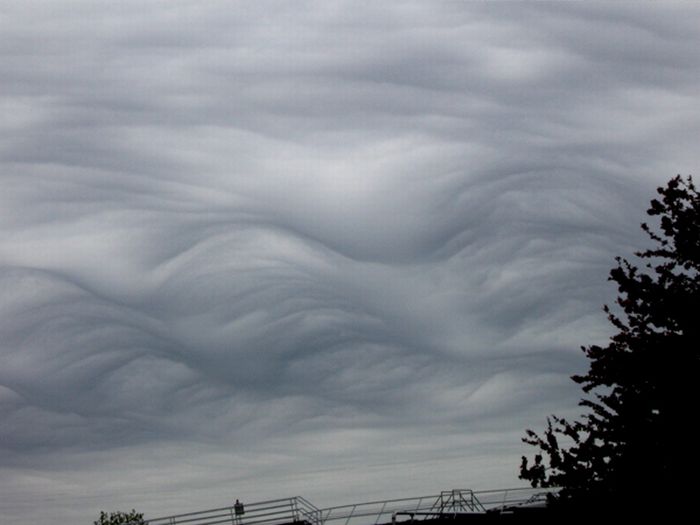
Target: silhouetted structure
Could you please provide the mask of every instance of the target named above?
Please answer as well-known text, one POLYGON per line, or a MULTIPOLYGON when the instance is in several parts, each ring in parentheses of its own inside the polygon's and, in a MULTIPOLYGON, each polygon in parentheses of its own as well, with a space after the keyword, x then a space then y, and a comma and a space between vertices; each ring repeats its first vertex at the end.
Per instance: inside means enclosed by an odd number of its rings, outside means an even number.
MULTIPOLYGON (((256 502, 246 504, 244 525, 361 525, 378 524, 406 525, 412 522, 421 522, 427 525, 448 522, 452 525, 462 522, 512 522, 514 517, 537 516, 538 520, 549 516, 542 504, 546 495, 554 491, 522 488, 476 491, 465 489, 454 489, 436 494, 405 498, 372 501, 321 508, 317 508, 302 496, 256 502)), ((217 508, 146 520, 146 525, 235 525, 239 523, 234 506, 217 508)))
POLYGON ((589 396, 579 403, 589 412, 573 423, 552 415, 542 436, 528 430, 524 441, 541 449, 532 462, 523 457, 520 476, 536 487, 560 486, 559 504, 572 508, 647 513, 678 508, 689 504, 694 498, 688 499, 694 486, 700 462, 693 424, 699 400, 697 381, 700 369, 700 199, 691 179, 678 176, 657 191, 661 197, 653 200, 647 213, 660 219, 659 230, 641 225, 654 243, 654 248, 636 254, 645 264, 641 269, 618 257, 618 266, 610 271, 610 280, 617 282, 619 294, 616 302, 622 310, 621 316, 604 307, 609 319, 618 331, 606 347, 592 346, 583 349, 590 361, 588 374, 572 377, 589 396), (567 446, 560 445, 560 437, 567 441, 567 446))

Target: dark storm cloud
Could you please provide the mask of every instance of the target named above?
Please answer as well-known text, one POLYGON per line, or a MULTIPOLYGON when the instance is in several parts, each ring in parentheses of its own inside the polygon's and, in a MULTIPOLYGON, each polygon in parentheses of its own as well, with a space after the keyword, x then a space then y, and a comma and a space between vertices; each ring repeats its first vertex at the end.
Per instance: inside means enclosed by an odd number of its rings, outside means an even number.
POLYGON ((249 499, 298 493, 330 504, 369 497, 386 486, 387 470, 403 480, 396 491, 423 492, 456 486, 514 485, 523 429, 540 425, 546 414, 574 412, 578 393, 567 377, 585 367, 578 346, 604 340, 609 331, 600 307, 614 296, 605 279, 616 254, 628 255, 644 243, 637 228, 654 187, 676 173, 692 173, 697 165, 698 11, 690 5, 534 3, 301 3, 80 2, 4 4, 0 30, 0 157, 2 161, 0 201, 0 384, 1 505, 11 521, 49 521, 32 503, 48 500, 62 517, 89 521, 98 508, 136 507, 157 514, 223 504, 235 490, 249 499))

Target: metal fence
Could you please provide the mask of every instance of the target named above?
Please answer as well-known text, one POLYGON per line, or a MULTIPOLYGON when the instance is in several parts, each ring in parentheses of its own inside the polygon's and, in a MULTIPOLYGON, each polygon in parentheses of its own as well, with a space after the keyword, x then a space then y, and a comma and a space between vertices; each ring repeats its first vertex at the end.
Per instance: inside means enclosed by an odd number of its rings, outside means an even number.
POLYGON ((285 525, 292 524, 325 525, 331 521, 341 525, 377 525, 412 520, 423 520, 472 513, 481 513, 520 505, 557 489, 512 488, 499 490, 479 491, 456 489, 438 494, 408 498, 392 499, 337 506, 319 509, 300 496, 290 498, 251 503, 245 504, 244 513, 236 512, 236 506, 225 507, 147 520, 147 525, 285 525))
POLYGON ((236 506, 225 507, 152 519, 145 522, 149 525, 215 525, 219 524, 242 525, 277 525, 307 522, 316 525, 319 510, 302 497, 289 498, 250 503, 246 503, 241 512, 237 510, 236 506))
POLYGON ((557 488, 531 488, 518 488, 478 491, 474 493, 479 499, 485 510, 494 510, 521 505, 537 499, 544 499, 547 494, 555 494, 560 490, 557 488))
POLYGON ((455 489, 438 494, 408 498, 384 500, 319 509, 319 525, 324 525, 328 522, 343 522, 337 525, 377 525, 400 521, 433 519, 461 514, 478 513, 515 506, 528 502, 535 496, 555 489, 513 488, 509 489, 482 491, 475 491, 464 489, 455 489))

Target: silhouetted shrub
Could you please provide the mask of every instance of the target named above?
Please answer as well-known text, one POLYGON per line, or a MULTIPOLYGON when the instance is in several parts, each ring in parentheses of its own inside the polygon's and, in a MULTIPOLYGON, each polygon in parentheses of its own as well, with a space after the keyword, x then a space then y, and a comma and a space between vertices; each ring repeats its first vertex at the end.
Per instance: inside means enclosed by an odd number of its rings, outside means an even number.
POLYGON ((144 525, 145 523, 142 513, 138 513, 132 509, 129 513, 118 511, 107 514, 106 512, 102 511, 98 520, 94 521, 94 525, 144 525))

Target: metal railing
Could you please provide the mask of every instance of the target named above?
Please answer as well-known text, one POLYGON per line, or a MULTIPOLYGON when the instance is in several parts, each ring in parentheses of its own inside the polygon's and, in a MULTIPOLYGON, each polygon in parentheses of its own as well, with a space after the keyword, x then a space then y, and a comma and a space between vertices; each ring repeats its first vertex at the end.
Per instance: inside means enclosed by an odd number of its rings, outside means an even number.
POLYGON ((502 509, 522 505, 531 501, 537 496, 545 497, 548 493, 554 495, 558 493, 559 488, 528 488, 515 488, 494 490, 476 491, 474 494, 476 495, 486 511, 502 509))
POLYGON ((423 512, 430 511, 434 506, 436 495, 376 501, 324 508, 319 511, 320 524, 324 525, 330 521, 343 521, 345 525, 360 523, 364 525, 372 523, 376 525, 392 521, 392 516, 397 512, 423 512))
POLYGON ((511 488, 498 490, 478 491, 459 489, 441 492, 440 494, 407 498, 384 500, 319 509, 319 525, 324 525, 328 522, 344 522, 340 525, 377 525, 418 519, 426 520, 461 514, 482 513, 492 510, 498 510, 523 504, 531 500, 533 496, 548 492, 556 492, 556 489, 511 488))
POLYGON ((406 498, 383 500, 337 506, 319 509, 300 496, 290 498, 245 504, 245 515, 237 514, 234 506, 163 517, 145 521, 148 525, 281 525, 294 524, 325 525, 329 522, 344 522, 338 525, 380 525, 410 520, 414 521, 416 517, 423 520, 503 509, 524 504, 534 497, 549 493, 556 493, 557 489, 512 488, 499 490, 477 491, 462 489, 456 489, 433 495, 406 498))
POLYGON ((313 525, 318 525, 318 509, 301 496, 283 499, 273 500, 245 504, 243 514, 237 513, 235 506, 226 507, 157 518, 145 521, 149 525, 216 525, 220 524, 241 525, 277 525, 308 522, 313 525))

